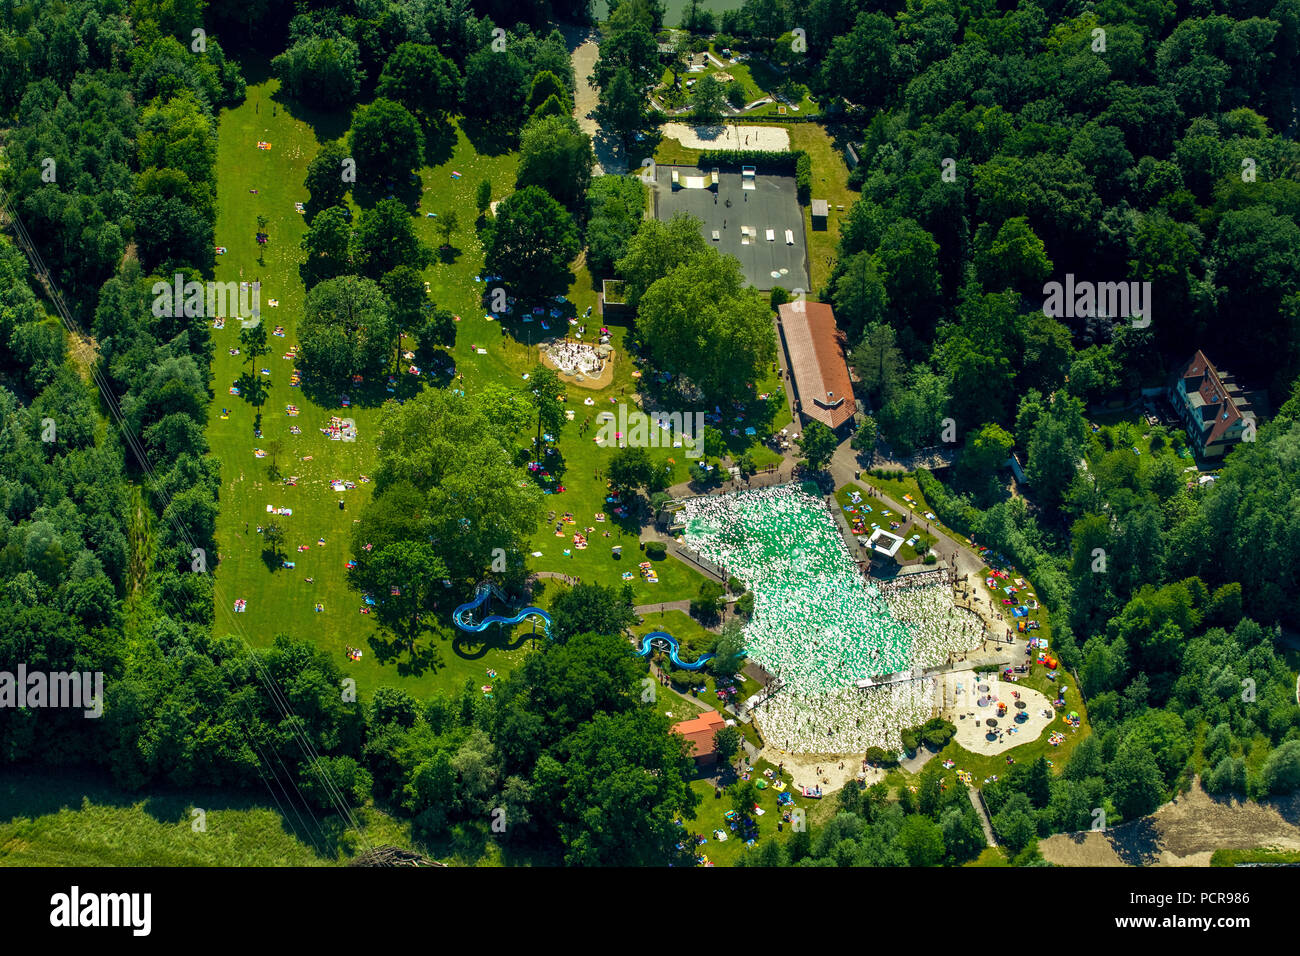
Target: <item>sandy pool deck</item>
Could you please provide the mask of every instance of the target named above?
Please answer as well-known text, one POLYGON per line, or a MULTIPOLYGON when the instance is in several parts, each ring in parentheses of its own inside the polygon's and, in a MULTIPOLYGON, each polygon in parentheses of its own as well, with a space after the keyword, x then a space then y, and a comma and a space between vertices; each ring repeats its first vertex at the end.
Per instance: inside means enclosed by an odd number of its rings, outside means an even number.
POLYGON ((824 797, 839 790, 852 781, 862 779, 867 787, 886 777, 882 769, 868 768, 863 776, 858 776, 863 771, 861 754, 823 754, 791 753, 769 746, 760 751, 758 758, 766 760, 774 766, 780 766, 792 775, 795 786, 794 795, 799 796, 798 786, 821 786, 824 797))
POLYGON ((971 671, 945 673, 940 678, 939 693, 945 703, 943 716, 957 727, 955 740, 964 750, 983 755, 996 755, 1037 739, 1056 721, 1062 731, 1067 729, 1044 694, 1016 683, 998 680, 994 674, 977 676, 971 671), (1013 720, 1016 700, 1025 702, 1027 718, 1022 724, 1013 720), (998 701, 1006 702, 1008 710, 1004 717, 996 718, 998 701), (991 731, 986 722, 990 718, 996 719, 996 732, 991 731), (990 701, 984 706, 978 705, 981 698, 990 701))

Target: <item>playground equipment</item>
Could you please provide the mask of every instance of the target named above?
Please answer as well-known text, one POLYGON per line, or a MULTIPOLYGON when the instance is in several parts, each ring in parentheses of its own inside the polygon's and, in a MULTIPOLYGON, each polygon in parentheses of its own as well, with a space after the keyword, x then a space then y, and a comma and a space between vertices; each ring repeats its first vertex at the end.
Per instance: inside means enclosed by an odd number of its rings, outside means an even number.
MULTIPOLYGON (((551 616, 544 610, 534 606, 525 606, 515 614, 506 616, 489 613, 476 621, 473 614, 494 596, 508 605, 509 600, 500 588, 488 581, 477 586, 473 599, 453 609, 452 619, 456 627, 467 632, 479 633, 496 624, 513 626, 531 617, 541 620, 546 637, 550 638, 551 616)), ((693 662, 684 662, 679 655, 680 646, 673 636, 663 631, 654 631, 644 636, 638 656, 647 657, 657 641, 666 644, 674 666, 687 670, 700 670, 714 655, 708 652, 693 662)))

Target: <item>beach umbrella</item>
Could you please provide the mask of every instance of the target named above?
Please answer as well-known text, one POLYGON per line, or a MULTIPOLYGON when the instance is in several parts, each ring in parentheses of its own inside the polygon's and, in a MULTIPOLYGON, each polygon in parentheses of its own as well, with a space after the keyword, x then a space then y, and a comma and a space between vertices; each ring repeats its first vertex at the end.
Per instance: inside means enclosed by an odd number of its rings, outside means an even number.
POLYGON ((989 718, 984 721, 988 726, 997 727, 997 720, 994 718, 989 718))
POLYGON ((1014 705, 1017 709, 1024 710, 1028 705, 1022 700, 1017 700, 1014 705))

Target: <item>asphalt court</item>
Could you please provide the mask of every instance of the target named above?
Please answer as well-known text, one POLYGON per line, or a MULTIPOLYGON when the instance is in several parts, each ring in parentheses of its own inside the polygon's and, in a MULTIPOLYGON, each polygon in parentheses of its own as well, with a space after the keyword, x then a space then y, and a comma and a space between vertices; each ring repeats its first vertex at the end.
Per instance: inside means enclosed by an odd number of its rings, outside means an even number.
POLYGON ((678 212, 686 212, 703 221, 702 233, 712 247, 739 260, 747 283, 764 292, 776 287, 809 291, 807 239, 793 175, 763 174, 761 165, 752 180, 753 188, 744 188, 742 172, 737 166, 719 171, 717 190, 710 188, 712 168, 657 165, 655 172, 655 216, 661 220, 669 220, 678 212), (677 172, 679 187, 673 187, 673 170, 677 172), (793 244, 787 243, 786 230, 791 233, 793 244), (691 188, 687 183, 700 184, 705 188, 691 188))

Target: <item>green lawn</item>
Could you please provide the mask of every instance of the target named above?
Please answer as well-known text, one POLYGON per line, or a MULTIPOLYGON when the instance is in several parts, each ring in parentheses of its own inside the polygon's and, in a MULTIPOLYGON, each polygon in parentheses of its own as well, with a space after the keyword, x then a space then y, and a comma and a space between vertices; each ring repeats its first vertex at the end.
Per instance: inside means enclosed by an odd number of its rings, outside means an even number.
MULTIPOLYGON (((652 611, 646 615, 639 624, 633 626, 632 631, 639 638, 652 631, 662 630, 674 635, 681 647, 680 657, 688 661, 707 651, 718 635, 681 610, 668 609, 663 611, 652 611)), ((663 654, 663 660, 667 661, 667 656, 663 654)))
MULTIPOLYGON (((697 848, 697 855, 704 855, 717 866, 734 866, 743 854, 749 851, 739 834, 729 830, 723 815, 732 808, 730 790, 723 790, 721 798, 715 797, 715 787, 708 780, 696 780, 690 785, 702 797, 694 820, 684 822, 686 832, 706 837, 707 842, 697 848), (729 839, 720 843, 714 836, 713 829, 722 829, 729 839)), ((779 832, 776 827, 781 820, 781 811, 777 802, 777 791, 770 786, 760 792, 758 804, 765 814, 756 818, 759 834, 755 846, 768 839, 787 840, 791 831, 788 824, 779 832)), ((758 761, 751 777, 754 782, 764 778, 763 771, 770 769, 776 772, 776 768, 766 761, 758 761)), ((795 793, 794 807, 802 807, 812 817, 811 808, 820 801, 805 798, 795 793)), ((783 775, 788 787, 792 787, 792 778, 788 772, 783 775)))
POLYGON ((1293 865, 1300 864, 1300 851, 1282 849, 1271 847, 1252 849, 1218 849, 1212 855, 1210 865, 1214 867, 1233 867, 1244 863, 1263 864, 1280 864, 1293 865))
MULTIPOLYGON (((720 69, 709 59, 703 71, 679 73, 680 89, 674 89, 672 71, 665 70, 654 93, 669 109, 689 105, 691 89, 694 83, 707 76, 716 77, 725 88, 733 80, 740 82, 745 92, 745 105, 767 97, 775 98, 774 91, 780 87, 784 78, 780 70, 754 58, 740 63, 730 63, 716 44, 709 44, 709 50, 725 65, 720 69)), ((820 111, 817 102, 810 97, 806 86, 798 84, 799 97, 793 109, 778 101, 767 103, 739 114, 726 113, 727 122, 743 122, 768 118, 779 115, 798 116, 817 115, 820 111)), ((689 116, 676 117, 689 120, 689 116)))
MULTIPOLYGON (((273 80, 251 89, 243 106, 221 112, 219 131, 217 243, 229 251, 218 258, 218 281, 261 279, 263 322, 285 334, 271 337, 272 352, 258 364, 270 369, 270 394, 264 407, 261 439, 253 435, 254 412, 248 402, 227 392, 244 367, 242 357, 227 354, 239 345, 237 322, 217 332, 212 385, 215 395, 207 430, 213 451, 224 467, 217 535, 221 563, 217 573, 217 631, 238 629, 254 646, 266 646, 278 632, 310 636, 322 648, 336 655, 364 695, 385 682, 420 694, 483 679, 488 667, 507 672, 523 654, 498 632, 481 642, 439 641, 442 667, 426 668, 380 663, 368 642, 375 629, 344 580, 352 527, 374 486, 361 479, 374 468, 379 407, 321 407, 289 383, 295 363, 282 357, 294 343, 305 292, 298 272, 305 221, 293 204, 310 199, 303 185, 306 167, 319 147, 318 127, 329 126, 328 136, 338 135, 337 118, 313 118, 317 127, 287 109, 260 111, 261 103, 269 105, 279 83, 273 80), (267 506, 292 508, 293 516, 279 519, 286 530, 285 558, 297 566, 290 571, 267 559, 255 528, 268 520, 267 506), (353 418, 358 435, 354 443, 332 441, 319 430, 333 416, 353 418), (254 239, 258 215, 266 217, 270 242, 260 251, 254 239), (273 461, 283 475, 297 477, 293 487, 270 479, 267 468, 273 461), (355 489, 334 493, 329 485, 335 478, 355 482, 355 489), (231 605, 238 597, 247 600, 247 612, 233 618, 231 605), (360 663, 345 660, 347 645, 363 649, 360 663), (285 414, 289 403, 299 408, 296 418, 285 414), (263 140, 272 143, 270 151, 255 148, 263 140), (253 455, 259 447, 268 454, 261 460, 253 455)), ((493 180, 495 193, 513 185, 515 156, 480 157, 459 130, 450 160, 424 172, 424 209, 458 208, 472 224, 472 191, 483 176, 493 180), (458 182, 450 177, 452 167, 464 174, 458 182)), ((472 277, 480 270, 482 252, 470 226, 452 238, 466 249, 452 263, 436 263, 427 273, 437 302, 472 318, 477 314, 477 296, 472 277)), ((398 388, 406 395, 419 383, 402 375, 398 388)), ((420 219, 426 239, 433 242, 432 219, 420 219)))
MULTIPOLYGON (((261 795, 251 796, 226 791, 188 790, 183 793, 153 793, 147 797, 125 792, 109 783, 90 779, 84 773, 20 772, 8 773, 0 787, 0 866, 316 866, 342 862, 364 848, 355 830, 345 829, 334 815, 284 816, 261 795), (203 831, 195 832, 196 807, 204 812, 203 831), (304 820, 308 829, 294 831, 304 820)), ((409 827, 371 809, 356 811, 365 831, 366 845, 393 844, 410 847, 409 827)))
MULTIPOLYGON (((258 104, 271 102, 277 81, 250 88, 245 105, 220 114, 217 242, 229 250, 218 258, 218 281, 262 279, 263 321, 285 334, 270 339, 273 351, 258 364, 270 370, 270 394, 264 406, 261 438, 254 437, 254 409, 227 390, 244 369, 243 357, 227 354, 239 345, 236 321, 217 332, 212 386, 216 396, 207 430, 214 454, 223 464, 221 505, 216 534, 221 562, 217 575, 218 630, 241 632, 253 646, 266 646, 279 632, 308 636, 339 659, 364 695, 385 682, 420 694, 487 680, 488 669, 506 674, 523 656, 528 627, 469 636, 443 628, 441 636, 426 639, 439 655, 435 663, 380 662, 369 642, 376 630, 344 578, 352 527, 374 486, 361 479, 374 469, 380 407, 319 406, 289 382, 294 362, 282 357, 294 343, 305 292, 298 272, 305 221, 293 204, 310 198, 301 183, 321 140, 311 123, 282 108, 273 117, 258 104), (256 528, 267 521, 266 506, 292 508, 292 516, 279 518, 287 533, 283 557, 297 566, 286 570, 265 554, 256 528), (333 416, 353 418, 357 432, 356 442, 332 441, 318 430, 333 416), (270 243, 260 249, 254 239, 259 215, 266 217, 270 243), (272 462, 296 484, 272 480, 267 471, 272 462), (355 489, 335 493, 329 484, 336 479, 355 482, 355 489), (348 645, 364 650, 360 663, 345 660, 348 645), (247 610, 236 617, 230 612, 236 598, 247 600, 247 610), (271 150, 257 150, 258 140, 271 142, 271 150), (285 414, 289 403, 298 407, 296 418, 285 414)), ((447 252, 425 272, 435 302, 461 316, 451 354, 466 393, 494 381, 520 384, 537 361, 540 336, 564 334, 562 326, 516 323, 508 334, 500 322, 488 320, 481 302, 483 249, 473 224, 473 194, 482 178, 491 180, 495 200, 512 191, 517 155, 484 156, 459 129, 441 164, 424 168, 417 231, 432 247, 442 245, 432 214, 456 209, 462 222, 447 252)), ((577 434, 583 418, 634 400, 639 382, 625 349, 628 327, 610 326, 616 357, 613 382, 599 392, 573 385, 567 398, 575 416, 559 436, 564 467, 552 467, 567 491, 546 498, 558 516, 570 511, 577 521, 556 539, 551 522, 544 520, 531 544, 531 567, 607 584, 620 583, 630 570, 636 603, 692 597, 704 578, 673 557, 655 563, 660 582, 651 585, 636 572, 641 556, 636 526, 614 524, 602 471, 614 451, 577 434), (577 550, 571 534, 589 527, 590 548, 577 550), (611 546, 622 544, 626 552, 616 560, 611 546)), ((672 483, 688 478, 686 449, 649 449, 672 483)), ((579 313, 598 299, 589 274, 579 261, 569 294, 579 313)), ((399 374, 396 397, 412 394, 423 380, 399 374)), ((336 122, 322 137, 339 135, 336 122)))
MULTIPOLYGON (((842 506, 852 504, 851 493, 856 491, 861 495, 862 503, 872 508, 872 512, 864 516, 868 530, 873 522, 893 533, 902 533, 908 540, 914 534, 919 536, 918 546, 923 545, 931 549, 937 542, 937 537, 925 530, 926 526, 943 530, 943 526, 936 521, 930 521, 923 516, 929 508, 916 485, 915 479, 909 476, 904 481, 882 480, 864 474, 860 482, 850 482, 836 490, 836 500, 842 506), (911 525, 905 525, 896 532, 888 524, 896 519, 902 524, 903 516, 884 507, 880 500, 870 498, 866 491, 867 484, 880 488, 888 495, 905 506, 910 503, 902 501, 903 494, 912 494, 918 504, 909 509, 911 525), (892 511, 888 516, 882 513, 887 510, 892 511)), ((900 564, 921 560, 926 552, 923 548, 910 546, 906 541, 900 546, 897 557, 900 564)), ((846 512, 845 518, 852 517, 846 512)))
POLYGON ((1011 865, 1004 852, 1000 847, 987 847, 974 859, 963 865, 967 867, 1007 867, 1011 865))
MULTIPOLYGON (((1111 451, 1118 450, 1134 456, 1137 466, 1137 475, 1142 476, 1160 459, 1169 458, 1179 470, 1195 469, 1195 460, 1188 446, 1186 434, 1181 428, 1166 428, 1149 425, 1138 411, 1128 411, 1088 416, 1091 426, 1096 429, 1090 433, 1086 457, 1090 467, 1095 467, 1100 460, 1111 451)), ((1188 475, 1193 479, 1200 473, 1191 470, 1188 475)))
POLYGON ((808 154, 811 162, 812 198, 827 200, 829 207, 826 230, 812 230, 811 205, 802 208, 809 245, 811 295, 819 295, 829 280, 836 257, 841 224, 859 197, 848 185, 848 169, 841 149, 836 147, 831 135, 821 123, 799 123, 784 126, 789 130, 792 149, 800 149, 808 154))
POLYGON ((896 477, 880 478, 864 471, 857 482, 850 482, 837 490, 837 500, 842 504, 849 502, 849 492, 857 489, 866 499, 865 486, 871 486, 901 505, 907 506, 911 503, 904 500, 904 495, 911 495, 916 504, 909 509, 916 520, 922 522, 922 535, 934 542, 933 538, 924 532, 925 524, 959 542, 969 542, 966 536, 949 528, 938 519, 932 520, 925 517, 926 513, 935 513, 924 496, 914 475, 899 472, 896 477))

